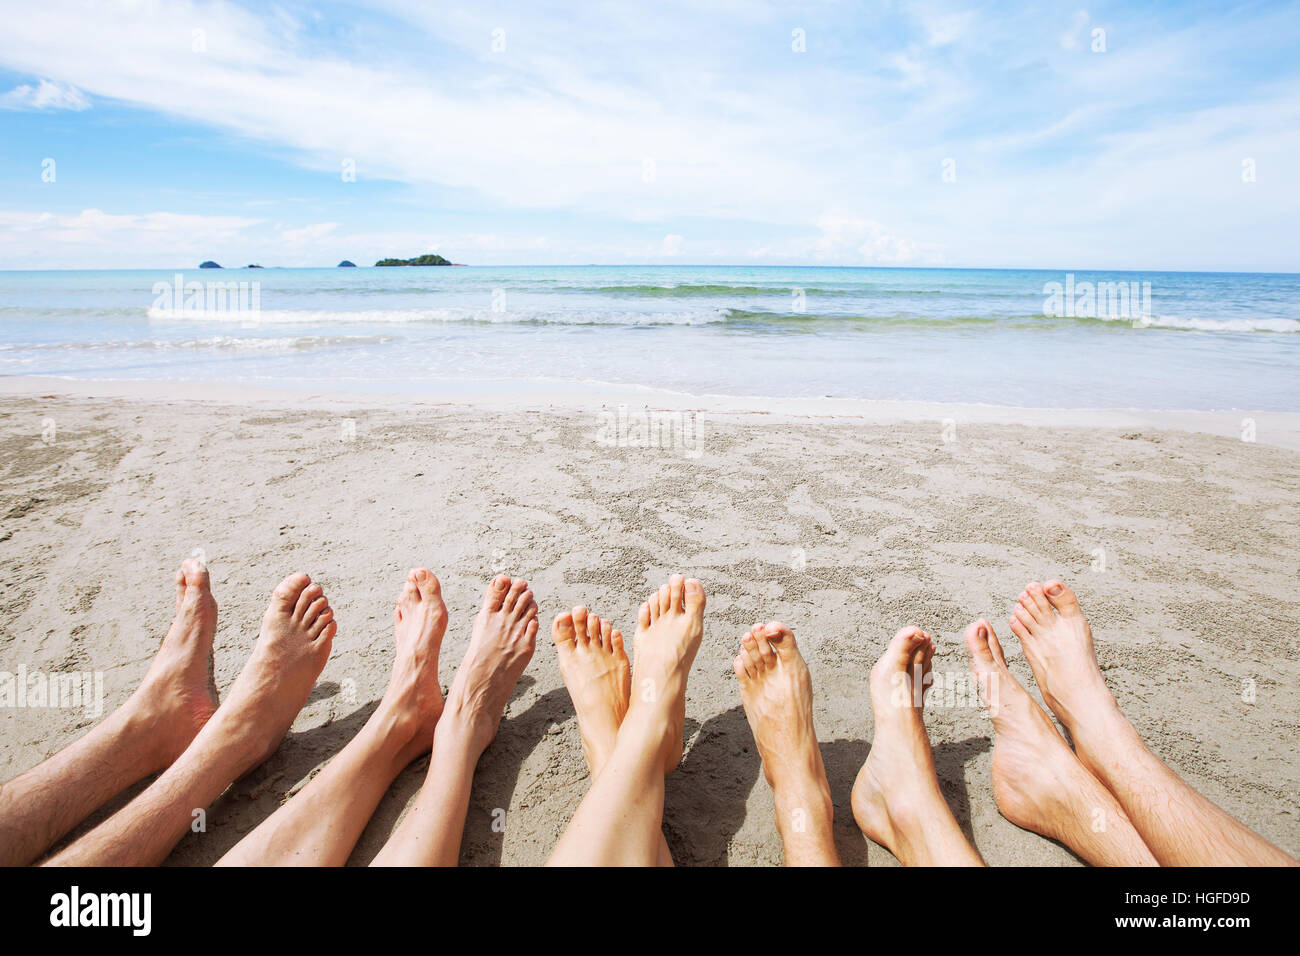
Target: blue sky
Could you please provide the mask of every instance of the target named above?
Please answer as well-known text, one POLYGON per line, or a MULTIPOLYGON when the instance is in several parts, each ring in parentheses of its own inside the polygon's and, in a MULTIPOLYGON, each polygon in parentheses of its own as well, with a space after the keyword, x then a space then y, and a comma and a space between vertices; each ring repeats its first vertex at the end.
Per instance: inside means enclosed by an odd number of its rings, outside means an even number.
POLYGON ((229 264, 322 265, 433 251, 467 263, 716 263, 1300 271, 1300 15, 1293 5, 1192 3, 1019 4, 682 2, 441 4, 387 0, 341 4, 168 2, 78 3, 43 0, 7 17, 0 43, 0 268, 189 267, 207 257, 229 264))

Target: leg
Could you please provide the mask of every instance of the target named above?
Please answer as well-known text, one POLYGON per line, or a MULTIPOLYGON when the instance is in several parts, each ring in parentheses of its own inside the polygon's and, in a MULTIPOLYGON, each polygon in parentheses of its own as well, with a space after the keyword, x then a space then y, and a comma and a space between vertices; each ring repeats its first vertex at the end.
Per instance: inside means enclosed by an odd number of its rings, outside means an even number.
POLYGON ((917 627, 900 629, 872 671, 869 683, 876 731, 869 755, 854 785, 851 802, 855 819, 864 834, 889 850, 906 866, 980 866, 981 859, 962 833, 939 788, 932 752, 923 721, 923 702, 935 647, 931 638, 917 627))
POLYGON ((429 751, 443 703, 438 676, 438 656, 448 619, 437 578, 426 569, 411 570, 394 613, 396 656, 393 673, 384 696, 360 732, 310 783, 234 847, 217 865, 282 865, 343 866, 383 796, 399 773, 417 757, 429 751))
POLYGON ((655 865, 660 859, 665 774, 676 767, 682 756, 686 682, 703 634, 704 590, 698 581, 676 575, 640 608, 635 644, 634 691, 610 758, 579 807, 548 862, 552 865, 655 865))
POLYGON ((965 636, 974 671, 990 712, 996 736, 992 770, 995 797, 1001 813, 1015 825, 1061 842, 1088 863, 1105 866, 1155 866, 1156 861, 1111 793, 1080 763, 1056 729, 1047 713, 1033 700, 1008 669, 1000 643, 987 621, 981 620, 968 627, 965 636))
POLYGON ((1046 586, 1032 582, 1021 595, 1010 624, 1021 643, 1045 700, 1071 735, 1081 761, 1116 797, 1146 845, 1162 865, 1294 865, 1297 861, 1253 832, 1191 788, 1146 747, 1107 688, 1095 656, 1090 628, 1073 592, 1060 581, 1048 581, 1046 586))
POLYGON ((116 814, 46 862, 55 865, 110 866, 159 865, 190 828, 194 811, 208 806, 235 780, 264 761, 276 748, 304 703, 327 659, 337 626, 322 590, 303 573, 286 578, 276 589, 263 619, 258 644, 224 702, 177 760, 150 786, 116 814))
POLYGON ((813 722, 811 677, 790 629, 776 621, 763 626, 756 625, 742 640, 741 652, 732 664, 739 681, 741 698, 763 763, 764 774, 774 793, 777 824, 789 866, 838 866, 840 862, 833 840, 833 804, 813 722))
MULTIPOLYGON (((581 606, 556 616, 552 635, 563 680, 570 693, 578 718, 584 756, 593 781, 600 775, 615 746, 619 727, 628 709, 631 691, 631 668, 624 646, 622 633, 581 606)), ((659 866, 673 866, 671 854, 662 832, 658 860, 659 866)))
POLYGON ((449 690, 448 698, 433 737, 433 752, 426 781, 408 813, 371 864, 388 866, 455 866, 458 861, 474 770, 481 755, 495 735, 509 697, 533 653, 537 628, 537 604, 525 581, 499 576, 490 583, 474 626, 469 648, 449 690))
POLYGON ((34 768, 0 787, 0 866, 29 865, 98 807, 131 785, 168 767, 188 745, 217 708, 217 693, 212 681, 212 648, 217 616, 207 571, 196 561, 186 560, 176 575, 176 616, 140 687, 127 701, 82 738, 34 768))

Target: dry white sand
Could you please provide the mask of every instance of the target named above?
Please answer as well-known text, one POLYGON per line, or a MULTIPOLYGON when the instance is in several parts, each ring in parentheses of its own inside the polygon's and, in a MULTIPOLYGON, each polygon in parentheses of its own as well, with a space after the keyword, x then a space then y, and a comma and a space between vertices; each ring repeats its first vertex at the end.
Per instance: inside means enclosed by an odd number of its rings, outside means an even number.
MULTIPOLYGON (((1300 454, 1294 449, 1295 416, 1261 417, 1258 443, 1238 439, 1239 414, 1184 421, 1044 413, 1031 424, 992 424, 993 412, 962 414, 945 442, 940 410, 917 422, 836 418, 706 414, 697 458, 680 448, 606 447, 596 437, 607 424, 595 410, 529 410, 511 402, 407 406, 369 401, 163 401, 119 388, 58 387, 59 397, 9 379, 0 407, 0 671, 104 671, 105 710, 127 698, 171 619, 173 569, 196 549, 208 559, 220 612, 216 657, 218 686, 229 686, 250 649, 270 588, 288 572, 304 569, 325 586, 342 627, 319 685, 278 752, 210 808, 207 833, 188 835, 168 862, 208 865, 269 814, 356 732, 384 689, 391 662, 391 608, 407 568, 425 564, 440 576, 453 620, 442 653, 444 686, 462 655, 484 583, 499 570, 529 578, 546 621, 579 602, 631 629, 637 604, 674 570, 701 578, 709 593, 705 638, 689 688, 686 760, 669 781, 664 829, 679 864, 778 864, 782 858, 771 803, 729 666, 740 634, 757 620, 782 619, 793 626, 814 674, 817 725, 836 805, 837 839, 845 863, 894 864, 890 854, 859 836, 848 808, 849 789, 873 737, 865 674, 898 626, 915 623, 939 637, 938 673, 965 675, 961 629, 982 614, 997 625, 1017 676, 1038 695, 1005 616, 1025 582, 1058 575, 1076 587, 1092 621, 1108 683, 1151 746, 1198 789, 1291 854, 1300 853, 1297 575, 1300 571, 1300 454), (1155 429, 1151 422, 1217 430, 1219 435, 1155 429)), ((544 860, 588 786, 574 715, 546 632, 476 777, 461 859, 468 864, 537 864, 544 860), (505 832, 492 829, 495 809, 507 809, 505 832)), ((944 792, 962 826, 989 864, 1076 864, 1071 853, 1000 818, 991 793, 991 725, 958 690, 932 694, 926 716, 944 792)), ((0 780, 52 755, 95 722, 81 709, 0 708, 0 780)), ((420 785, 424 761, 402 774, 362 839, 352 862, 371 859, 420 785)))

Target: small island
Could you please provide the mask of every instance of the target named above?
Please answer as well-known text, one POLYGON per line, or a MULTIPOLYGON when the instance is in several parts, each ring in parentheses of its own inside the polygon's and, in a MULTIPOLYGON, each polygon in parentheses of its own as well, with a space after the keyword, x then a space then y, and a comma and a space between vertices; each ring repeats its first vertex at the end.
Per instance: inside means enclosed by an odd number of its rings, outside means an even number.
POLYGON ((386 258, 375 262, 375 267, 420 266, 450 266, 454 264, 437 254, 428 254, 409 259, 386 258))
POLYGON ((345 259, 338 264, 337 268, 356 268, 355 263, 349 260, 345 259))
POLYGON ((258 264, 250 264, 245 267, 247 269, 262 269, 263 267, 258 264))
POLYGON ((207 260, 200 263, 199 268, 202 269, 218 269, 222 268, 219 264, 211 260, 207 260))

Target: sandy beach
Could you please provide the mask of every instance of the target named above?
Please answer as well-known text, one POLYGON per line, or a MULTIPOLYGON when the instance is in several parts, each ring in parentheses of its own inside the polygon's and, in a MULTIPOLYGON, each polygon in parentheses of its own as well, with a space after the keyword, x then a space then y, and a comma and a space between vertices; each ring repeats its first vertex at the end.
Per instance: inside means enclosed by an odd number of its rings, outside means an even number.
MULTIPOLYGON (((850 407, 819 417, 798 406, 684 412, 690 439, 649 446, 598 401, 538 404, 460 397, 424 404, 211 392, 79 386, 5 379, 0 408, 0 670, 103 672, 104 713, 124 700, 142 675, 172 616, 171 574, 187 555, 206 558, 220 610, 216 652, 217 686, 227 688, 249 654, 270 589, 289 571, 305 570, 325 586, 341 628, 316 690, 277 753, 209 809, 206 832, 189 834, 167 862, 210 865, 308 780, 362 725, 389 679, 393 604, 408 567, 426 565, 440 577, 452 619, 441 658, 444 687, 463 653, 485 582, 498 571, 528 578, 540 603, 545 631, 496 739, 479 765, 462 848, 465 865, 543 863, 588 786, 574 715, 548 637, 555 613, 580 603, 632 630, 636 606, 673 571, 698 577, 710 593, 704 641, 688 689, 686 759, 669 781, 664 830, 679 865, 772 865, 782 861, 771 802, 729 665, 742 632, 758 620, 781 619, 793 627, 814 675, 817 727, 835 800, 838 849, 847 864, 896 865, 890 853, 861 837, 849 813, 849 787, 873 740, 866 674, 892 634, 906 623, 926 627, 941 643, 935 670, 952 684, 932 694, 926 714, 942 787, 962 827, 990 865, 1078 865, 1072 853, 1001 818, 990 787, 991 727, 981 708, 960 692, 968 666, 959 633, 978 615, 995 622, 1017 677, 1039 696, 1005 617, 1025 582, 1059 575, 1079 592, 1110 688, 1153 749, 1200 791, 1287 852, 1300 854, 1300 768, 1293 751, 1300 734, 1300 606, 1293 600, 1300 561, 1300 446, 1294 415, 1259 416, 1257 441, 1241 441, 1241 415, 1201 416, 1195 421, 1099 413, 944 413, 940 408, 876 416, 850 407), (506 809, 504 831, 493 828, 495 810, 506 809)), ((0 708, 0 779, 8 779, 62 748, 96 721, 86 708, 0 708)), ((358 865, 374 856, 414 795, 427 764, 418 761, 397 780, 352 856, 358 865)))

